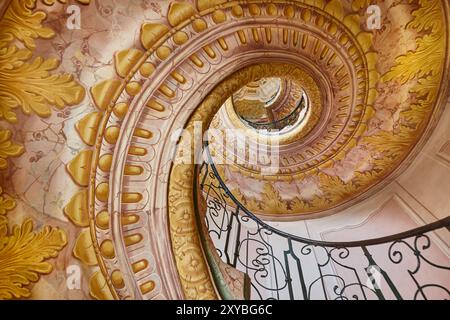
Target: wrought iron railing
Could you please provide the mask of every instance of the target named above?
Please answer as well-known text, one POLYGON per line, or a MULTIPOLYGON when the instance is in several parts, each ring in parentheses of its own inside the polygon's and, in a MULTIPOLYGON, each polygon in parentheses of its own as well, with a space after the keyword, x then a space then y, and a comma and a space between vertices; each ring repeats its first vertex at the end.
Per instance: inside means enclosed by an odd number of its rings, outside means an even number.
POLYGON ((247 125, 257 130, 265 130, 270 132, 275 131, 279 131, 286 127, 294 125, 298 120, 302 110, 307 107, 306 101, 303 96, 300 100, 294 110, 293 110, 286 116, 281 119, 269 122, 254 122, 249 120, 242 117, 241 118, 247 125))
POLYGON ((275 228, 260 219, 246 208, 237 200, 226 186, 213 162, 206 142, 205 149, 207 161, 199 167, 199 187, 206 203, 206 214, 204 221, 218 253, 224 262, 248 274, 251 280, 251 299, 334 299, 338 300, 357 299, 450 299, 450 263, 449 258, 434 241, 437 237, 435 233, 439 228, 448 233, 450 222, 450 217, 435 222, 409 231, 382 238, 351 242, 330 242, 313 240, 293 235, 275 228))

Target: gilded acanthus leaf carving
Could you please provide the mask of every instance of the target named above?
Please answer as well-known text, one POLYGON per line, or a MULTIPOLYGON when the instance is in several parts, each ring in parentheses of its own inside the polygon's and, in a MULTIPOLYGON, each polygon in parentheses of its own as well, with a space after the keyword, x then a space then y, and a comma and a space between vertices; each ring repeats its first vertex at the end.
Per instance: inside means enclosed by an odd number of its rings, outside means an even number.
POLYGON ((23 146, 22 146, 11 141, 11 131, 7 130, 0 130, 0 170, 2 169, 6 169, 8 164, 6 159, 10 157, 16 157, 22 154, 24 150, 23 146))
POLYGON ((33 10, 36 5, 36 0, 12 0, 0 22, 0 48, 4 48, 15 39, 21 41, 28 49, 35 49, 35 39, 42 38, 47 39, 55 35, 52 29, 42 26, 42 21, 46 19, 46 13, 42 11, 33 12, 33 10))
POLYGON ((357 188, 352 182, 346 182, 341 179, 337 176, 331 176, 323 173, 319 173, 319 179, 322 187, 322 191, 324 194, 324 198, 328 201, 333 204, 346 199, 350 197, 354 193, 357 188))
MULTIPOLYGON (((59 108, 80 103, 84 96, 84 88, 75 82, 70 74, 51 73, 59 66, 59 61, 51 58, 33 57, 35 46, 35 40, 39 38, 47 39, 54 36, 54 31, 41 25, 47 16, 45 12, 39 10, 34 11, 37 0, 12 0, 0 21, 0 120, 5 120, 11 123, 16 123, 18 119, 15 109, 20 107, 25 114, 34 113, 42 117, 50 116, 53 105, 59 108)), ((28 284, 38 281, 41 274, 47 274, 51 272, 53 266, 46 260, 56 257, 60 251, 67 243, 66 235, 63 230, 49 226, 45 226, 39 231, 34 231, 33 222, 30 218, 26 218, 22 224, 9 228, 6 214, 16 207, 16 201, 4 193, 0 186, 0 299, 23 298, 32 295, 28 284)), ((24 147, 11 141, 11 131, 0 129, 0 169, 5 169, 7 165, 7 158, 21 155, 24 151, 24 147)), ((56 1, 43 0, 44 4, 50 5, 56 1)))
POLYGON ((277 210, 280 211, 286 211, 287 207, 280 195, 280 193, 276 190, 272 184, 266 183, 268 184, 264 184, 262 195, 266 201, 261 202, 261 207, 264 212, 269 212, 277 210))
POLYGON ((32 9, 36 6, 36 1, 15 0, 10 5, 0 23, 0 118, 12 123, 17 123, 17 116, 14 109, 20 107, 25 114, 34 113, 42 117, 50 117, 52 105, 61 108, 67 105, 79 104, 84 97, 84 88, 76 83, 70 74, 50 74, 59 66, 59 61, 55 59, 45 59, 41 57, 32 58, 36 38, 51 38, 55 33, 50 29, 42 26, 42 21, 46 18, 46 14, 41 11, 33 12, 32 9), (14 44, 14 40, 21 41, 26 48, 20 49, 14 44))
POLYGON ((0 298, 3 299, 29 297, 31 293, 27 287, 23 287, 33 282, 39 281, 39 274, 49 274, 52 270, 52 265, 44 260, 56 257, 67 242, 66 235, 61 229, 45 226, 40 232, 36 233, 33 230, 33 223, 31 219, 27 219, 21 226, 14 226, 11 235, 0 240, 0 298))
POLYGON ((421 7, 412 12, 414 18, 407 27, 426 34, 416 40, 417 49, 397 58, 395 66, 383 76, 384 81, 398 80, 402 85, 411 80, 417 79, 410 92, 418 97, 416 101, 407 109, 400 112, 401 122, 398 132, 382 131, 376 135, 364 139, 370 146, 384 155, 376 163, 376 168, 384 170, 388 168, 386 157, 395 160, 399 159, 414 143, 427 123, 432 108, 437 96, 442 73, 442 62, 444 55, 445 42, 443 21, 441 18, 442 10, 440 1, 420 0, 419 3, 421 7))
POLYGON ((16 204, 15 204, 14 200, 3 194, 3 190, 0 186, 0 239, 2 239, 7 233, 7 222, 6 213, 14 208, 16 204))
POLYGON ((66 245, 67 241, 66 235, 64 231, 57 228, 46 226, 38 232, 33 231, 33 223, 31 219, 27 219, 19 226, 15 224, 9 234, 7 224, 6 213, 14 208, 16 204, 14 200, 4 194, 0 187, 0 299, 4 299, 29 297, 31 293, 27 286, 32 282, 38 281, 41 274, 49 274, 52 270, 52 265, 45 260, 56 257, 61 249, 66 245))
MULTIPOLYGON (((35 49, 35 40, 39 38, 48 39, 55 35, 54 31, 50 28, 42 26, 42 23, 47 17, 46 13, 42 11, 32 11, 35 9, 37 1, 35 0, 12 0, 0 22, 0 48, 6 47, 11 42, 15 39, 20 41, 29 49, 35 49)), ((57 0, 42 0, 43 3, 47 5, 53 5, 57 0)), ((90 0, 79 0, 77 1, 83 4, 88 4, 90 0)), ((57 2, 66 3, 66 0, 59 0, 57 2)))
POLYGON ((397 133, 385 131, 381 132, 375 136, 370 136, 365 138, 364 141, 366 142, 380 154, 380 156, 387 157, 394 159, 399 156, 414 142, 415 138, 408 129, 404 129, 397 133))
MULTIPOLYGON (((67 105, 72 105, 80 103, 85 93, 84 88, 76 83, 70 74, 52 74, 51 72, 59 66, 59 61, 55 59, 45 59, 41 57, 32 58, 36 39, 41 38, 47 39, 53 36, 54 32, 49 28, 41 26, 46 17, 46 13, 42 11, 32 11, 36 6, 36 0, 12 0, 0 21, 0 118, 12 123, 17 123, 17 115, 15 109, 20 107, 25 114, 34 113, 42 117, 50 116, 52 105, 61 108, 67 105), (25 48, 20 48, 15 42, 21 42, 25 48)), ((24 150, 23 146, 10 141, 10 131, 2 130, 0 136, 0 170, 7 167, 6 158, 20 155, 24 150)))
POLYGON ((50 74, 50 72, 58 67, 59 63, 57 59, 44 59, 40 56, 30 62, 26 62, 32 57, 32 52, 26 49, 21 50, 14 46, 0 49, 0 117, 8 121, 13 123, 17 121, 16 115, 13 110, 20 106, 25 114, 29 114, 33 112, 42 117, 48 117, 51 113, 51 105, 61 108, 65 106, 80 103, 84 96, 84 89, 73 81, 72 76, 67 74, 50 74))
POLYGON ((440 1, 419 0, 421 7, 414 11, 412 14, 414 18, 407 26, 407 28, 416 30, 418 32, 431 32, 416 40, 417 50, 407 52, 405 55, 398 57, 396 65, 387 73, 382 77, 386 82, 394 79, 399 79, 402 84, 412 79, 416 78, 427 77, 428 74, 436 75, 441 73, 441 63, 445 48, 443 44, 444 40, 444 29, 443 22, 441 18, 442 12, 440 1))
POLYGON ((290 203, 289 207, 291 211, 298 212, 305 211, 310 209, 310 205, 305 201, 304 201, 298 197, 295 197, 290 203))

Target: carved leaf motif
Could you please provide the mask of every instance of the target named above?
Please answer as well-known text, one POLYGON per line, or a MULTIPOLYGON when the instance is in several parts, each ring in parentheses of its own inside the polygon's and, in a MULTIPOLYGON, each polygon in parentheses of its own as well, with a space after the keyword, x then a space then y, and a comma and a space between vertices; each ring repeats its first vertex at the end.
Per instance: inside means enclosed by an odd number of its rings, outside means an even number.
MULTIPOLYGON (((431 29, 437 32, 442 32, 443 30, 442 20, 440 18, 440 14, 442 9, 439 1, 431 0, 419 0, 420 8, 419 8, 413 12, 414 20, 409 23, 407 27, 410 28, 417 29, 418 32, 426 31, 431 29)), ((414 0, 409 0, 410 3, 414 2, 414 0)))
POLYGON ((441 67, 441 61, 443 54, 442 37, 438 38, 436 34, 426 35, 417 41, 418 47, 416 51, 411 51, 404 55, 397 58, 397 63, 383 78, 384 81, 390 81, 399 78, 401 85, 417 77, 422 77, 431 73, 434 74, 439 74, 441 67), (422 66, 422 68, 417 68, 417 66, 422 66))
POLYGON ((15 39, 21 40, 28 49, 35 49, 35 39, 40 38, 48 39, 55 35, 51 28, 43 27, 41 23, 46 17, 46 13, 42 11, 33 12, 32 10, 36 4, 36 0, 13 0, 10 4, 3 17, 0 22, 0 49, 6 46, 15 39))
POLYGON ((59 109, 66 105, 72 105, 81 102, 84 96, 84 89, 72 80, 72 76, 67 74, 50 74, 49 71, 56 69, 59 63, 56 59, 45 59, 38 57, 30 62, 26 62, 31 56, 31 52, 25 49, 21 50, 14 46, 8 48, 4 48, 0 50, 0 117, 14 123, 17 119, 15 113, 11 110, 20 106, 25 114, 35 113, 42 117, 50 116, 51 112, 50 106, 55 104, 59 109))
POLYGON ((402 84, 417 77, 423 77, 432 74, 436 76, 441 73, 441 62, 445 47, 444 43, 445 39, 443 30, 442 9, 439 1, 427 0, 419 0, 421 7, 413 12, 414 19, 408 24, 407 28, 414 29, 418 32, 428 31, 432 32, 416 40, 417 48, 415 51, 411 51, 397 58, 397 63, 383 78, 386 82, 394 79, 399 78, 402 84), (422 68, 417 68, 417 66, 422 66, 422 68))
POLYGON ((6 213, 14 208, 16 204, 14 200, 10 198, 5 196, 1 187, 0 188, 0 241, 7 233, 7 222, 6 213))
POLYGON ((413 132, 403 129, 397 134, 391 133, 393 132, 383 131, 375 136, 364 137, 364 141, 372 148, 377 152, 383 154, 384 157, 394 158, 401 155, 407 149, 412 145, 415 139, 413 132))
POLYGON ((347 183, 342 180, 337 176, 331 176, 323 173, 319 173, 319 178, 321 185, 321 189, 324 193, 326 199, 332 203, 336 203, 349 197, 354 194, 357 188, 351 181, 347 183))
MULTIPOLYGON (((31 49, 35 49, 35 39, 42 38, 47 39, 53 37, 55 33, 52 29, 42 26, 42 23, 47 17, 46 13, 42 11, 33 12, 36 6, 36 0, 12 0, 9 6, 0 22, 0 48, 7 46, 12 40, 16 39, 24 43, 27 48, 31 49)), ((57 1, 55 0, 42 0, 43 3, 47 5, 52 5, 57 1)), ((77 1, 83 4, 88 4, 90 0, 79 0, 77 1)), ((58 0, 60 3, 66 3, 66 0, 58 0)))
POLYGON ((33 232, 33 223, 31 219, 25 220, 21 226, 14 226, 10 235, 8 232, 8 222, 6 216, 7 212, 15 208, 16 204, 15 200, 4 194, 0 186, 0 300, 14 298, 29 297, 31 293, 29 289, 25 286, 31 283, 39 280, 40 274, 47 274, 51 272, 52 266, 44 260, 51 258, 56 257, 61 249, 66 245, 67 241, 66 235, 64 231, 57 228, 46 226, 38 233, 33 232))
MULTIPOLYGON (((59 64, 58 60, 38 57, 31 61, 36 39, 41 38, 47 39, 53 36, 54 32, 49 28, 43 27, 42 23, 46 18, 46 13, 42 11, 33 12, 36 6, 36 0, 12 0, 0 22, 0 118, 13 123, 18 121, 14 108, 21 107, 25 114, 35 113, 41 116, 49 116, 51 112, 50 107, 54 105, 61 109, 64 105, 72 105, 81 102, 84 96, 84 89, 75 82, 69 74, 51 74, 50 71, 55 70, 59 64), (14 41, 21 41, 25 49, 18 49, 14 41)), ((53 268, 46 260, 57 256, 59 252, 66 244, 67 240, 65 232, 57 228, 46 226, 38 232, 33 231, 33 223, 31 219, 27 219, 20 225, 14 226, 9 234, 6 214, 16 206, 16 202, 4 194, 0 186, 0 299, 29 297, 32 293, 26 286, 32 282, 38 281, 41 274, 49 274, 53 268)), ((7 130, 0 130, 0 169, 7 168, 6 158, 20 155, 24 150, 23 146, 11 142, 11 132, 7 130)), ((56 0, 42 0, 43 4, 50 5, 56 0)), ((88 0, 77 0, 81 3, 88 3, 88 0)), ((65 0, 57 0, 64 4, 65 0)))
POLYGON ((369 143, 370 147, 384 155, 375 161, 375 167, 379 170, 384 171, 392 164, 392 160, 397 160, 413 145, 427 123, 429 116, 437 97, 442 70, 442 63, 444 55, 445 41, 441 2, 437 0, 419 0, 420 7, 412 13, 414 19, 408 24, 408 28, 428 33, 416 40, 417 47, 415 51, 410 51, 397 58, 395 66, 382 77, 384 81, 398 79, 402 84, 414 79, 418 80, 409 92, 416 94, 417 100, 408 109, 401 112, 401 124, 397 133, 382 131, 375 136, 363 138, 365 142, 369 143))
POLYGON ((261 194, 262 199, 264 199, 261 203, 262 210, 266 212, 278 211, 279 212, 286 212, 287 208, 286 204, 281 197, 279 191, 272 185, 274 184, 267 183, 263 185, 263 190, 261 194))
MULTIPOLYGON (((24 148, 22 145, 16 144, 11 141, 11 131, 7 130, 0 130, 0 169, 4 169, 7 168, 7 163, 6 159, 9 157, 16 157, 22 154, 24 150, 24 148)), ((1 209, 0 207, 0 211, 1 213, 1 209)))
POLYGON ((40 232, 36 233, 33 230, 33 223, 31 219, 27 219, 19 226, 13 227, 11 236, 2 237, 0 240, 0 299, 8 299, 13 298, 29 297, 31 293, 29 289, 24 287, 32 282, 38 281, 40 274, 49 274, 52 270, 52 265, 44 260, 56 257, 61 249, 66 245, 67 241, 66 235, 61 229, 45 226, 40 232))
POLYGON ((5 216, 8 211, 12 210, 15 206, 15 201, 12 199, 8 197, 3 194, 3 190, 1 186, 0 188, 0 216, 5 216))
POLYGON ((309 204, 305 201, 303 200, 299 197, 295 197, 290 203, 290 210, 297 213, 309 210, 310 208, 309 204))

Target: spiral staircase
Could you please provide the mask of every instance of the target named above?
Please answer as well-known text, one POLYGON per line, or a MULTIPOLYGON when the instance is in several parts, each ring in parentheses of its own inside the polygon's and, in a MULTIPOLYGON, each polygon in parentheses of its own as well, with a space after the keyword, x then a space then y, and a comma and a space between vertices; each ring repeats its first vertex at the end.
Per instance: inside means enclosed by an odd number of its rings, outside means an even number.
POLYGON ((366 0, 204 0, 132 1, 118 9, 109 1, 77 1, 84 26, 81 31, 64 28, 66 1, 11 0, 0 4, 0 182, 0 298, 47 297, 58 293, 84 299, 288 299, 297 300, 448 299, 450 295, 450 130, 450 6, 447 0, 370 1, 366 0), (79 290, 61 289, 59 277, 71 266, 80 267, 81 277, 79 290), (17 262, 27 271, 21 278, 15 276, 17 262))

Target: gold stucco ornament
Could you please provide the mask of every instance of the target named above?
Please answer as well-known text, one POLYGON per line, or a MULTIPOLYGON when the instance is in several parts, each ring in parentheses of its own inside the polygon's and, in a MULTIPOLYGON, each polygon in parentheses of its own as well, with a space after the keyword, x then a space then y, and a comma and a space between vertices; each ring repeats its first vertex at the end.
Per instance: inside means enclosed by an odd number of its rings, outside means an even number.
POLYGON ((7 160, 7 158, 12 157, 16 157, 20 155, 24 152, 24 150, 23 146, 12 141, 11 139, 12 134, 10 130, 0 130, 0 170, 2 169, 6 169, 8 165, 7 160))
MULTIPOLYGON (((74 80, 72 75, 55 72, 59 65, 59 60, 35 55, 36 39, 49 39, 55 35, 53 30, 42 25, 47 16, 44 11, 36 10, 37 0, 12 0, 0 21, 0 122, 5 121, 11 125, 18 122, 17 110, 21 109, 25 115, 35 114, 41 117, 50 117, 53 107, 60 108, 81 103, 86 91, 74 80)), ((32 218, 26 217, 20 225, 8 226, 7 212, 17 211, 15 200, 4 192, 0 186, 0 299, 26 298, 31 296, 30 284, 38 281, 41 275, 50 273, 53 269, 49 259, 57 257, 67 243, 67 237, 64 230, 46 225, 36 232, 32 218)), ((11 141, 11 130, 0 129, 0 169, 7 169, 7 158, 20 156, 26 150, 22 144, 11 141)), ((43 0, 44 5, 52 5, 57 1, 43 0)), ((89 1, 83 0, 78 2, 85 4, 89 1)))
POLYGON ((3 192, 0 187, 0 299, 23 298, 29 297, 31 293, 28 285, 39 280, 41 274, 48 274, 54 269, 47 260, 51 258, 55 258, 67 243, 67 235, 62 229, 45 226, 38 232, 34 231, 33 221, 29 218, 24 220, 21 225, 13 225, 10 232, 8 230, 8 222, 6 214, 13 209, 16 205, 15 201, 3 192))

